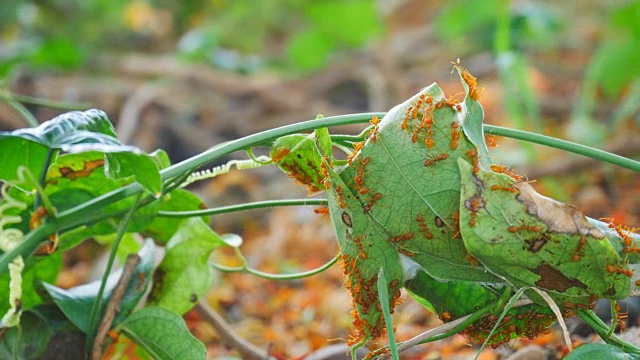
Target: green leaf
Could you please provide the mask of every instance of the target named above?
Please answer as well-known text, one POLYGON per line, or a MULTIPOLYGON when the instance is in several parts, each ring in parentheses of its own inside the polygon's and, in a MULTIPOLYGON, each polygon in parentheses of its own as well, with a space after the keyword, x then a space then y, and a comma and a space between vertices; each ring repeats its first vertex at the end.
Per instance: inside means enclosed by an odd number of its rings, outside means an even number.
POLYGON ((120 179, 132 177, 147 190, 157 197, 161 196, 162 185, 158 167, 156 162, 151 156, 135 152, 119 152, 115 153, 105 153, 106 160, 105 167, 106 173, 109 178, 120 179))
POLYGON ((608 344, 598 343, 591 343, 582 345, 574 350, 564 357, 565 360, 578 360, 587 359, 610 360, 636 359, 640 358, 636 355, 627 354, 617 347, 608 344))
POLYGON ((51 350, 55 348, 55 355, 60 359, 75 359, 84 358, 84 350, 85 338, 84 334, 71 324, 54 304, 41 304, 23 313, 20 326, 4 329, 2 341, 0 341, 0 359, 37 360, 50 358, 51 350))
POLYGON ((7 329, 4 333, 2 341, 0 341, 0 358, 4 359, 27 360, 32 360, 41 359, 47 348, 48 343, 54 335, 54 331, 45 324, 40 318, 29 312, 25 312, 22 317, 20 326, 7 329))
MULTIPOLYGON (((41 282, 54 282, 62 266, 62 255, 58 252, 44 257, 31 257, 25 261, 25 269, 22 275, 22 308, 26 310, 41 303, 43 300, 40 294, 42 290, 42 286, 41 282)), ((10 280, 8 271, 0 275, 0 314, 4 314, 9 308, 9 284, 10 280)))
POLYGON ((277 139, 272 145, 270 156, 279 168, 284 172, 301 183, 306 185, 310 192, 316 192, 320 190, 327 190, 323 182, 322 161, 322 157, 317 150, 314 135, 293 134, 277 139))
POLYGON ((340 176, 351 192, 357 199, 363 212, 384 230, 388 239, 411 233, 411 239, 393 243, 396 249, 410 255, 411 260, 423 267, 432 277, 443 280, 470 280, 496 282, 497 278, 469 260, 468 253, 461 240, 458 223, 460 182, 457 158, 465 158, 472 161, 478 158, 478 150, 466 135, 474 128, 463 131, 466 122, 472 114, 475 121, 482 113, 479 103, 473 104, 473 112, 469 111, 467 105, 447 101, 437 84, 432 84, 388 112, 378 125, 375 137, 371 135, 358 153, 352 157, 351 165, 341 171, 340 176))
MULTIPOLYGON (((81 330, 86 333, 90 324, 90 316, 93 304, 97 297, 101 281, 96 281, 91 283, 79 286, 69 289, 64 289, 45 283, 45 288, 56 304, 72 323, 81 330)), ((150 283, 153 268, 154 254, 153 256, 154 248, 153 242, 149 240, 145 244, 139 253, 141 260, 137 267, 127 288, 120 305, 120 312, 113 322, 114 326, 125 317, 134 309, 141 299, 150 283)), ((122 274, 122 269, 121 269, 109 275, 101 303, 101 308, 99 314, 103 314, 112 292, 122 274)))
POLYGON ((122 331, 135 342, 146 350, 156 359, 162 360, 185 359, 192 359, 194 360, 206 358, 206 350, 203 344, 194 337, 188 330, 182 318, 178 315, 165 309, 158 307, 145 307, 130 315, 122 324, 122 331))
MULTIPOLYGON (((419 271, 415 277, 406 283, 406 287, 410 295, 422 305, 439 316, 441 320, 448 322, 473 313, 485 307, 499 302, 503 293, 508 289, 508 285, 502 284, 491 284, 461 280, 447 281, 439 281, 431 277, 423 271, 419 271)), ((521 307, 508 309, 509 310, 497 329, 492 334, 491 332, 497 320, 497 316, 493 312, 480 318, 467 327, 462 333, 475 343, 481 344, 490 336, 489 344, 498 345, 519 337, 535 337, 556 322, 555 316, 550 308, 545 305, 532 304, 521 307)))
POLYGON ((154 286, 147 303, 151 305, 162 307, 179 314, 183 314, 192 308, 202 297, 211 286, 213 279, 212 270, 208 263, 210 255, 214 249, 225 246, 225 242, 200 218, 190 218, 183 222, 178 230, 166 245, 166 254, 154 276, 154 286))
MULTIPOLYGON (((629 269, 602 232, 588 222, 584 215, 573 207, 540 195, 527 183, 519 183, 507 175, 479 169, 475 171, 472 166, 462 159, 458 159, 462 181, 460 222, 464 243, 470 253, 490 270, 517 288, 532 286, 544 290, 563 307, 573 309, 577 303, 588 307, 598 298, 621 299, 629 295, 630 278, 621 271, 629 269), (610 269, 621 269, 620 273, 610 269)), ((538 303, 545 304, 543 300, 537 299, 538 303)))
POLYGON ((5 137, 17 137, 29 140, 44 145, 49 148, 57 148, 67 151, 73 151, 73 145, 88 144, 120 145, 113 126, 103 111, 95 109, 91 109, 83 112, 79 111, 68 112, 46 122, 35 128, 31 128, 21 129, 10 132, 1 132, 0 136, 5 137))
POLYGON ((347 280, 347 287, 351 293, 357 313, 354 314, 355 342, 365 341, 370 339, 379 337, 384 334, 385 324, 382 309, 377 305, 386 306, 381 301, 376 286, 380 268, 385 267, 386 284, 391 295, 387 304, 387 308, 393 309, 400 294, 400 289, 404 281, 404 276, 399 255, 396 251, 395 246, 389 240, 390 234, 369 216, 362 211, 362 206, 356 197, 333 169, 327 165, 331 186, 328 196, 330 212, 336 232, 342 255, 342 264, 347 280))
MULTIPOLYGON (((131 179, 115 179, 107 177, 104 170, 105 162, 101 153, 92 151, 87 153, 62 155, 50 166, 46 179, 44 189, 58 212, 72 208, 108 192, 119 188, 131 182, 131 179)), ((106 219, 87 227, 76 228, 61 235, 59 244, 61 249, 68 249, 73 247, 83 240, 91 236, 115 234, 118 224, 118 217, 106 219)), ((137 210, 129 226, 128 230, 132 232, 141 231, 155 218, 159 204, 155 202, 137 210)), ((128 198, 99 209, 104 214, 115 213, 130 208, 133 202, 132 198, 128 198)))
MULTIPOLYGON (((158 211, 183 211, 204 209, 206 206, 194 193, 181 189, 176 189, 162 197, 159 201, 158 211)), ((149 236, 160 243, 165 244, 176 232, 185 220, 181 218, 157 217, 142 231, 145 235, 149 236)), ((204 215, 201 220, 208 222, 210 217, 204 215)))
POLYGON ((14 182, 18 180, 16 173, 19 165, 26 164, 36 178, 40 174, 48 151, 54 149, 70 153, 82 153, 92 151, 98 151, 105 154, 105 168, 110 177, 117 179, 132 177, 153 194, 159 193, 161 187, 158 162, 135 147, 123 145, 117 138, 114 128, 104 112, 93 109, 83 112, 77 111, 65 113, 34 128, 21 129, 10 132, 0 132, 0 152, 16 154, 12 159, 8 159, 6 165, 1 167, 0 178, 14 182))
POLYGON ((18 175, 17 171, 20 166, 25 166, 36 179, 41 172, 47 156, 47 148, 37 143, 18 137, 7 136, 0 132, 0 154, 12 154, 12 156, 2 156, 0 159, 0 179, 15 184, 21 181, 18 175))

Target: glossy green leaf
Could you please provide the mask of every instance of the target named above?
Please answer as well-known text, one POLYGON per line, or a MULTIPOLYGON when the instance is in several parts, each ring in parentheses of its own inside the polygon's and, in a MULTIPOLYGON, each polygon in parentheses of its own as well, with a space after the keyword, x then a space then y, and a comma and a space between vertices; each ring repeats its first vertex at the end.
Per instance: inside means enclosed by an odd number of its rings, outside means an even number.
POLYGON ((185 313, 197 303, 211 286, 213 279, 212 270, 208 263, 209 257, 214 249, 225 246, 225 242, 199 217, 186 219, 166 245, 166 254, 154 276, 154 285, 147 304, 162 307, 179 314, 185 313))
POLYGON ((146 307, 131 314, 122 324, 122 331, 130 338, 139 345, 143 347, 152 357, 159 360, 188 359, 206 359, 206 353, 205 346, 192 335, 187 328, 182 318, 178 315, 170 311, 160 307, 146 307))
MULTIPOLYGON (((100 286, 101 281, 96 281, 91 283, 79 286, 69 289, 64 289, 45 283, 45 288, 56 304, 72 323, 81 330, 86 333, 90 324, 90 316, 93 304, 96 299, 100 286)), ((150 282, 153 269, 154 253, 154 246, 152 241, 147 241, 139 253, 141 260, 134 273, 120 304, 120 312, 114 321, 114 325, 120 321, 130 313, 136 306, 144 294, 150 282)), ((121 269, 109 275, 101 303, 101 308, 99 314, 103 313, 113 290, 122 274, 121 269)))
POLYGON ((0 132, 0 152, 15 154, 14 158, 7 160, 6 166, 2 166, 0 172, 0 178, 9 181, 17 181, 17 169, 19 165, 26 164, 36 178, 40 174, 48 150, 61 150, 68 153, 82 153, 92 151, 96 151, 107 154, 104 159, 107 172, 110 177, 118 179, 133 176, 139 183, 153 194, 157 194, 161 188, 159 169, 156 162, 150 157, 135 147, 123 145, 117 138, 114 128, 104 112, 94 109, 82 112, 78 111, 65 113, 34 128, 19 129, 11 132, 0 132))
POLYGON ((116 179, 132 177, 147 190, 157 197, 160 196, 162 186, 158 168, 155 161, 149 155, 132 152, 118 152, 116 153, 109 153, 105 154, 105 158, 107 159, 105 169, 109 177, 116 179))

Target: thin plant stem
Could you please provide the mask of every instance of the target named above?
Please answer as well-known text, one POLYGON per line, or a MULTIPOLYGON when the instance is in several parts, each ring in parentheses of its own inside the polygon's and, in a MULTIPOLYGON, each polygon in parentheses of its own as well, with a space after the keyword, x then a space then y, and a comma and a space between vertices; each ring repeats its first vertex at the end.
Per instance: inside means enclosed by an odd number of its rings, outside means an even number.
POLYGON ((609 328, 592 310, 577 309, 577 315, 586 323, 607 343, 617 347, 628 353, 635 354, 640 354, 640 348, 637 347, 625 341, 614 335, 607 336, 609 328))
MULTIPOLYGON (((10 106, 19 113, 28 125, 30 127, 37 127, 39 124, 38 120, 37 120, 25 106, 11 98, 6 98, 6 97, 2 99, 10 106)), ((2 93, 0 91, 0 98, 2 97, 2 93)))
POLYGON ((282 281, 291 280, 295 280, 311 276, 313 276, 322 272, 334 265, 340 259, 339 254, 323 265, 317 268, 308 271, 289 274, 276 274, 268 273, 253 269, 245 265, 237 267, 229 267, 211 262, 210 265, 214 268, 222 272, 234 273, 235 272, 241 272, 251 274, 265 279, 282 281))
POLYGON ((227 206, 214 208, 188 211, 158 211, 157 216, 163 217, 176 218, 190 217, 210 215, 214 215, 265 208, 287 206, 303 206, 316 205, 320 206, 325 205, 328 203, 326 199, 293 199, 291 200, 274 200, 253 202, 227 206))
POLYGON ((140 192, 129 210, 119 224, 115 240, 112 246, 106 266, 98 292, 93 304, 90 316, 89 327, 87 332, 86 345, 86 349, 88 356, 93 348, 94 335, 98 324, 98 319, 100 315, 100 306, 108 278, 110 274, 120 242, 126 231, 135 211, 136 211, 142 197, 142 193, 140 192))
POLYGON ((534 133, 485 124, 484 129, 487 134, 502 136, 547 146, 582 155, 598 160, 611 163, 640 173, 640 162, 614 154, 601 150, 583 145, 556 138, 534 133))

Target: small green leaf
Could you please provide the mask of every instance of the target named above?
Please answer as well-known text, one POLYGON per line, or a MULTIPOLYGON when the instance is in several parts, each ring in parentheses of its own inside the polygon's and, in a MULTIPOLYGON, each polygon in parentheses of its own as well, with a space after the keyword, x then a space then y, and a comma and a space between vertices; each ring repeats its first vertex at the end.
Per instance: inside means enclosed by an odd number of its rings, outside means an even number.
POLYGON ((321 168, 322 158, 316 147, 316 143, 314 134, 309 135, 293 134, 277 139, 273 144, 270 153, 271 158, 281 170, 301 183, 306 185, 310 192, 315 192, 326 189, 323 183, 323 173, 321 168))
POLYGON ((208 263, 211 252, 215 249, 227 245, 201 218, 190 218, 183 222, 178 230, 166 245, 166 254, 154 276, 154 286, 148 300, 148 304, 162 307, 179 314, 183 314, 193 307, 211 286, 213 279, 212 270, 208 263))
POLYGON ((567 360, 595 359, 602 360, 618 360, 636 359, 640 358, 636 355, 627 354, 617 347, 608 344, 598 343, 591 343, 589 344, 584 344, 568 354, 564 359, 567 360))
POLYGON ((190 359, 197 360, 206 358, 206 350, 203 344, 199 341, 190 333, 181 317, 174 313, 165 309, 158 307, 145 307, 130 315, 122 324, 122 329, 125 334, 135 342, 149 352, 157 360, 190 359))
POLYGON ((145 154, 134 152, 119 152, 115 153, 105 153, 106 160, 105 167, 106 173, 108 177, 116 179, 121 179, 129 177, 133 177, 142 186, 156 197, 160 196, 162 185, 158 166, 151 156, 145 154))

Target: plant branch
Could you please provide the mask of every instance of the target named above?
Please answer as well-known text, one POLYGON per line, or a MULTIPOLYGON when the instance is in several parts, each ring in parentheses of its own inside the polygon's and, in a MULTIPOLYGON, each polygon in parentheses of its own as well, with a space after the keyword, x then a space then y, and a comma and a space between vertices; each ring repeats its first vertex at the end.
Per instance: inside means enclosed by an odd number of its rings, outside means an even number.
POLYGON ((111 249, 107 263, 106 269, 104 271, 102 279, 98 293, 94 301, 90 316, 89 327, 87 333, 87 344, 86 348, 88 353, 93 346, 94 335, 100 310, 100 306, 106 285, 120 242, 126 231, 132 217, 139 205, 142 193, 139 193, 133 204, 125 216, 121 221, 118 227, 116 237, 111 249))

